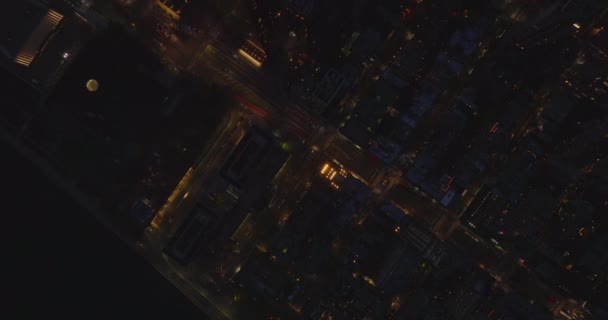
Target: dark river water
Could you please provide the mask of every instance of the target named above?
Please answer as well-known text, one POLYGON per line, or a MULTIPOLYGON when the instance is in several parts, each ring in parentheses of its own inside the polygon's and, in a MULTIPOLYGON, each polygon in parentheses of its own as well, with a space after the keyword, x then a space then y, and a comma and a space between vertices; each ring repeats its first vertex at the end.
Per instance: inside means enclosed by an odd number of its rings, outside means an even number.
POLYGON ((10 307, 19 318, 105 318, 109 319, 120 318, 130 315, 139 319, 205 319, 200 311, 194 306, 175 288, 142 259, 112 234, 107 231, 67 196, 51 184, 37 169, 21 158, 8 146, 0 142, 0 175, 3 184, 1 193, 3 222, 2 233, 2 277, 3 305, 10 307))

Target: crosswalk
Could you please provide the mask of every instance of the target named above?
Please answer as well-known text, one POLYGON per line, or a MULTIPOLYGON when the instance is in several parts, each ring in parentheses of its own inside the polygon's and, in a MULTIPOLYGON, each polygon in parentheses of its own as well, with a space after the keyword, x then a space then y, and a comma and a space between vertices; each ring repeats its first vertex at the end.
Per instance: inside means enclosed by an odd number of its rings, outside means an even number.
POLYGON ((268 98, 267 92, 271 90, 265 86, 273 81, 265 76, 252 66, 247 65, 246 61, 241 60, 228 49, 218 44, 212 44, 206 49, 208 53, 201 56, 200 61, 206 69, 212 71, 221 84, 231 88, 238 97, 238 101, 244 107, 272 125, 285 129, 301 139, 306 140, 314 133, 312 117, 304 110, 296 106, 293 106, 286 102, 280 105, 268 98))

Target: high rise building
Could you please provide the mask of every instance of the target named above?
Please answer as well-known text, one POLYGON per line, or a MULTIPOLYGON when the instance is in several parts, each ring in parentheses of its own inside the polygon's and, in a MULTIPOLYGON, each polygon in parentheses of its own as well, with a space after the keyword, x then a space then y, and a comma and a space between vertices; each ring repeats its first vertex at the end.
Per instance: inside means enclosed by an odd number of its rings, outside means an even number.
POLYGON ((0 65, 39 91, 43 91, 54 84, 59 78, 65 68, 76 54, 84 38, 90 32, 89 23, 82 15, 78 14, 73 6, 53 7, 45 0, 7 0, 0 3, 0 65))
POLYGON ((26 67, 30 67, 51 35, 56 29, 64 18, 62 14, 49 8, 45 2, 38 0, 33 0, 19 1, 14 0, 10 1, 4 1, 0 6, 0 14, 2 18, 0 24, 0 49, 4 57, 19 65, 26 67))

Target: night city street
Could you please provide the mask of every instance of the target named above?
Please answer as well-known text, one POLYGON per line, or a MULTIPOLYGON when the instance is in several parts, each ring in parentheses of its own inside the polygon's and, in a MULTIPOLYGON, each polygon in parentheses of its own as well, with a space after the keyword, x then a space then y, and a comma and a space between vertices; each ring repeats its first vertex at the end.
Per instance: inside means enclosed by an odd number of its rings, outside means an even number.
POLYGON ((3 201, 9 229, 5 236, 8 283, 4 289, 16 318, 256 319, 575 320, 608 320, 608 2, 603 0, 3 0, 0 4, 0 146, 2 153, 3 201))

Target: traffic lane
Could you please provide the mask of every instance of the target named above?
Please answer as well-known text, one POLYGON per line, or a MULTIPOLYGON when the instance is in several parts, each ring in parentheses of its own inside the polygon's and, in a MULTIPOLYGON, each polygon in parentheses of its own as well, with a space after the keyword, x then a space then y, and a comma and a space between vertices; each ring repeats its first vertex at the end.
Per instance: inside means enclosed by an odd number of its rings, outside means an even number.
MULTIPOLYGON (((216 61, 212 64, 219 66, 223 66, 223 68, 214 68, 225 76, 225 77, 237 82, 251 91, 249 94, 245 94, 250 100, 254 99, 259 100, 255 103, 261 106, 268 112, 276 112, 285 109, 268 97, 275 90, 269 90, 269 88, 264 88, 263 85, 269 82, 262 75, 261 77, 259 70, 255 69, 251 66, 242 64, 247 62, 234 58, 228 54, 215 53, 212 58, 216 61)), ((208 62, 213 61, 210 58, 208 62)))
POLYGON ((311 159, 307 154, 308 150, 293 155, 286 164, 286 167, 282 168, 280 174, 274 182, 275 191, 267 209, 262 212, 257 218, 255 222, 255 244, 261 243, 263 244, 271 242, 286 223, 292 211, 296 208, 299 201, 306 190, 310 186, 308 183, 317 172, 321 166, 321 159, 317 158, 311 159))
POLYGON ((206 50, 206 55, 202 55, 202 61, 209 67, 220 74, 226 79, 233 80, 227 84, 233 84, 237 87, 246 90, 241 90, 241 95, 246 97, 250 100, 258 100, 253 102, 262 107, 267 113, 272 113, 285 122, 296 131, 300 132, 300 136, 310 136, 312 130, 315 126, 315 122, 323 122, 317 117, 313 116, 303 109, 293 105, 276 95, 277 90, 273 85, 272 78, 265 76, 260 69, 253 67, 250 63, 239 57, 235 50, 222 48, 220 44, 215 45, 210 45, 206 50))
POLYGON ((242 116, 240 112, 232 112, 228 121, 228 122, 217 138, 214 139, 215 143, 211 145, 208 149, 202 152, 201 158, 199 158, 182 179, 173 192, 164 207, 157 213, 157 217, 155 220, 154 226, 163 226, 167 221, 166 216, 171 217, 177 206, 192 194, 191 190, 194 182, 199 183, 201 170, 204 166, 205 163, 217 156, 217 148, 220 147, 224 148, 226 139, 234 134, 234 130, 240 128, 242 116))
MULTIPOLYGON (((162 225, 161 231, 165 236, 152 237, 150 242, 154 252, 150 255, 157 269, 163 269, 173 283, 184 292, 189 292, 188 296, 200 305, 206 305, 216 311, 210 315, 217 319, 226 319, 226 315, 230 309, 222 301, 221 297, 215 296, 210 294, 198 285, 196 280, 183 273, 179 267, 170 262, 162 252, 163 246, 165 242, 164 239, 170 235, 170 226, 162 225), (155 257, 163 257, 162 261, 155 257)), ((198 196, 190 196, 190 194, 197 195, 203 192, 204 186, 204 182, 222 163, 230 148, 226 148, 224 141, 236 145, 239 136, 239 130, 235 130, 226 141, 222 140, 218 140, 222 146, 221 148, 228 151, 217 153, 203 165, 203 161, 198 165, 200 169, 195 171, 202 173, 195 177, 188 192, 188 196, 181 199, 190 201, 179 201, 169 217, 173 219, 176 216, 180 216, 185 215, 197 200, 198 196), (210 166, 215 167, 210 170, 204 170, 210 166)))
POLYGON ((209 283, 202 279, 212 279, 213 277, 210 271, 199 270, 177 265, 166 255, 162 254, 163 259, 166 266, 173 270, 173 274, 179 278, 178 282, 190 287, 195 290, 195 294, 198 294, 205 301, 213 306, 217 316, 234 319, 235 311, 232 307, 233 301, 230 296, 226 296, 217 286, 213 286, 210 288, 205 287, 209 283))
POLYGON ((432 202, 403 185, 397 185, 387 192, 389 193, 385 196, 399 207, 406 211, 406 213, 426 223, 429 227, 433 225, 434 222, 438 220, 443 213, 438 210, 432 204, 432 202))
MULTIPOLYGON (((216 77, 216 81, 223 83, 239 93, 239 94, 247 96, 252 96, 252 92, 256 95, 261 94, 257 90, 256 83, 263 81, 255 79, 248 78, 248 71, 239 70, 240 67, 234 65, 231 59, 223 55, 217 53, 215 48, 213 46, 209 46, 199 60, 199 73, 206 74, 212 72, 216 77)), ((276 106, 270 107, 268 101, 264 101, 265 110, 272 110, 276 108, 276 106)))
POLYGON ((299 121, 293 117, 287 116, 290 114, 283 112, 276 112, 260 107, 263 105, 267 105, 265 100, 254 94, 249 94, 246 99, 239 96, 237 98, 243 107, 256 114, 257 117, 267 123, 271 127, 280 129, 282 132, 291 134, 298 138, 299 140, 304 141, 313 135, 312 125, 303 125, 301 121, 299 121))
POLYGON ((211 319, 230 319, 230 310, 216 301, 212 301, 214 298, 200 287, 185 278, 177 268, 173 267, 164 254, 161 247, 156 245, 159 238, 152 238, 143 246, 139 246, 138 250, 152 266, 177 288, 197 306, 211 319))
POLYGON ((219 59, 211 65, 229 65, 220 71, 227 77, 237 81, 249 88, 255 95, 247 94, 248 98, 257 100, 256 104, 264 108, 267 112, 272 113, 285 120, 292 126, 310 135, 313 117, 300 108, 289 105, 287 101, 284 101, 279 104, 275 101, 276 95, 272 99, 268 98, 271 94, 276 92, 276 88, 266 85, 273 83, 268 77, 264 77, 260 70, 253 67, 249 63, 238 57, 238 55, 223 51, 214 46, 210 46, 209 52, 210 56, 206 58, 208 63, 214 59, 219 59))
POLYGON ((256 113, 273 127, 281 129, 291 133, 300 140, 305 141, 313 134, 315 124, 311 122, 312 118, 307 112, 297 108, 288 109, 279 106, 264 93, 259 84, 269 82, 259 77, 260 73, 245 62, 225 52, 221 52, 213 46, 209 46, 201 56, 202 67, 204 71, 200 72, 210 71, 219 77, 219 82, 231 87, 241 96, 245 97, 249 101, 246 106, 255 105, 257 108, 249 108, 256 113), (262 111, 258 110, 258 106, 262 111))
POLYGON ((461 227, 454 231, 448 240, 454 246, 466 252, 483 268, 492 269, 498 267, 501 261, 501 257, 494 248, 487 244, 481 239, 477 237, 471 232, 464 227, 461 227))
POLYGON ((225 139, 217 141, 217 148, 211 151, 211 158, 206 159, 197 165, 193 172, 192 179, 182 194, 181 198, 177 202, 171 213, 167 218, 161 232, 168 236, 172 234, 174 230, 177 226, 176 222, 182 221, 183 219, 201 197, 205 191, 206 183, 216 175, 224 161, 228 157, 230 153, 236 146, 241 137, 245 134, 244 129, 237 128, 225 139))
POLYGON ((225 52, 216 45, 211 44, 206 48, 204 53, 199 60, 200 62, 209 64, 213 67, 229 74, 237 74, 244 78, 242 80, 251 85, 258 85, 265 82, 265 80, 259 72, 259 70, 248 63, 240 59, 235 51, 233 52, 225 52))
POLYGON ((209 156, 214 154, 213 150, 218 146, 218 141, 222 139, 231 130, 233 125, 237 126, 241 123, 236 120, 242 118, 240 113, 233 111, 227 116, 229 117, 226 124, 225 122, 224 128, 220 131, 220 126, 217 127, 216 131, 210 141, 215 141, 215 143, 209 146, 206 146, 206 150, 201 151, 201 155, 199 159, 195 160, 193 165, 189 169, 172 192, 165 204, 157 213, 153 221, 152 225, 157 226, 161 221, 167 211, 172 209, 175 205, 175 199, 180 199, 187 191, 186 189, 190 182, 193 173, 199 164, 209 158, 209 156))

